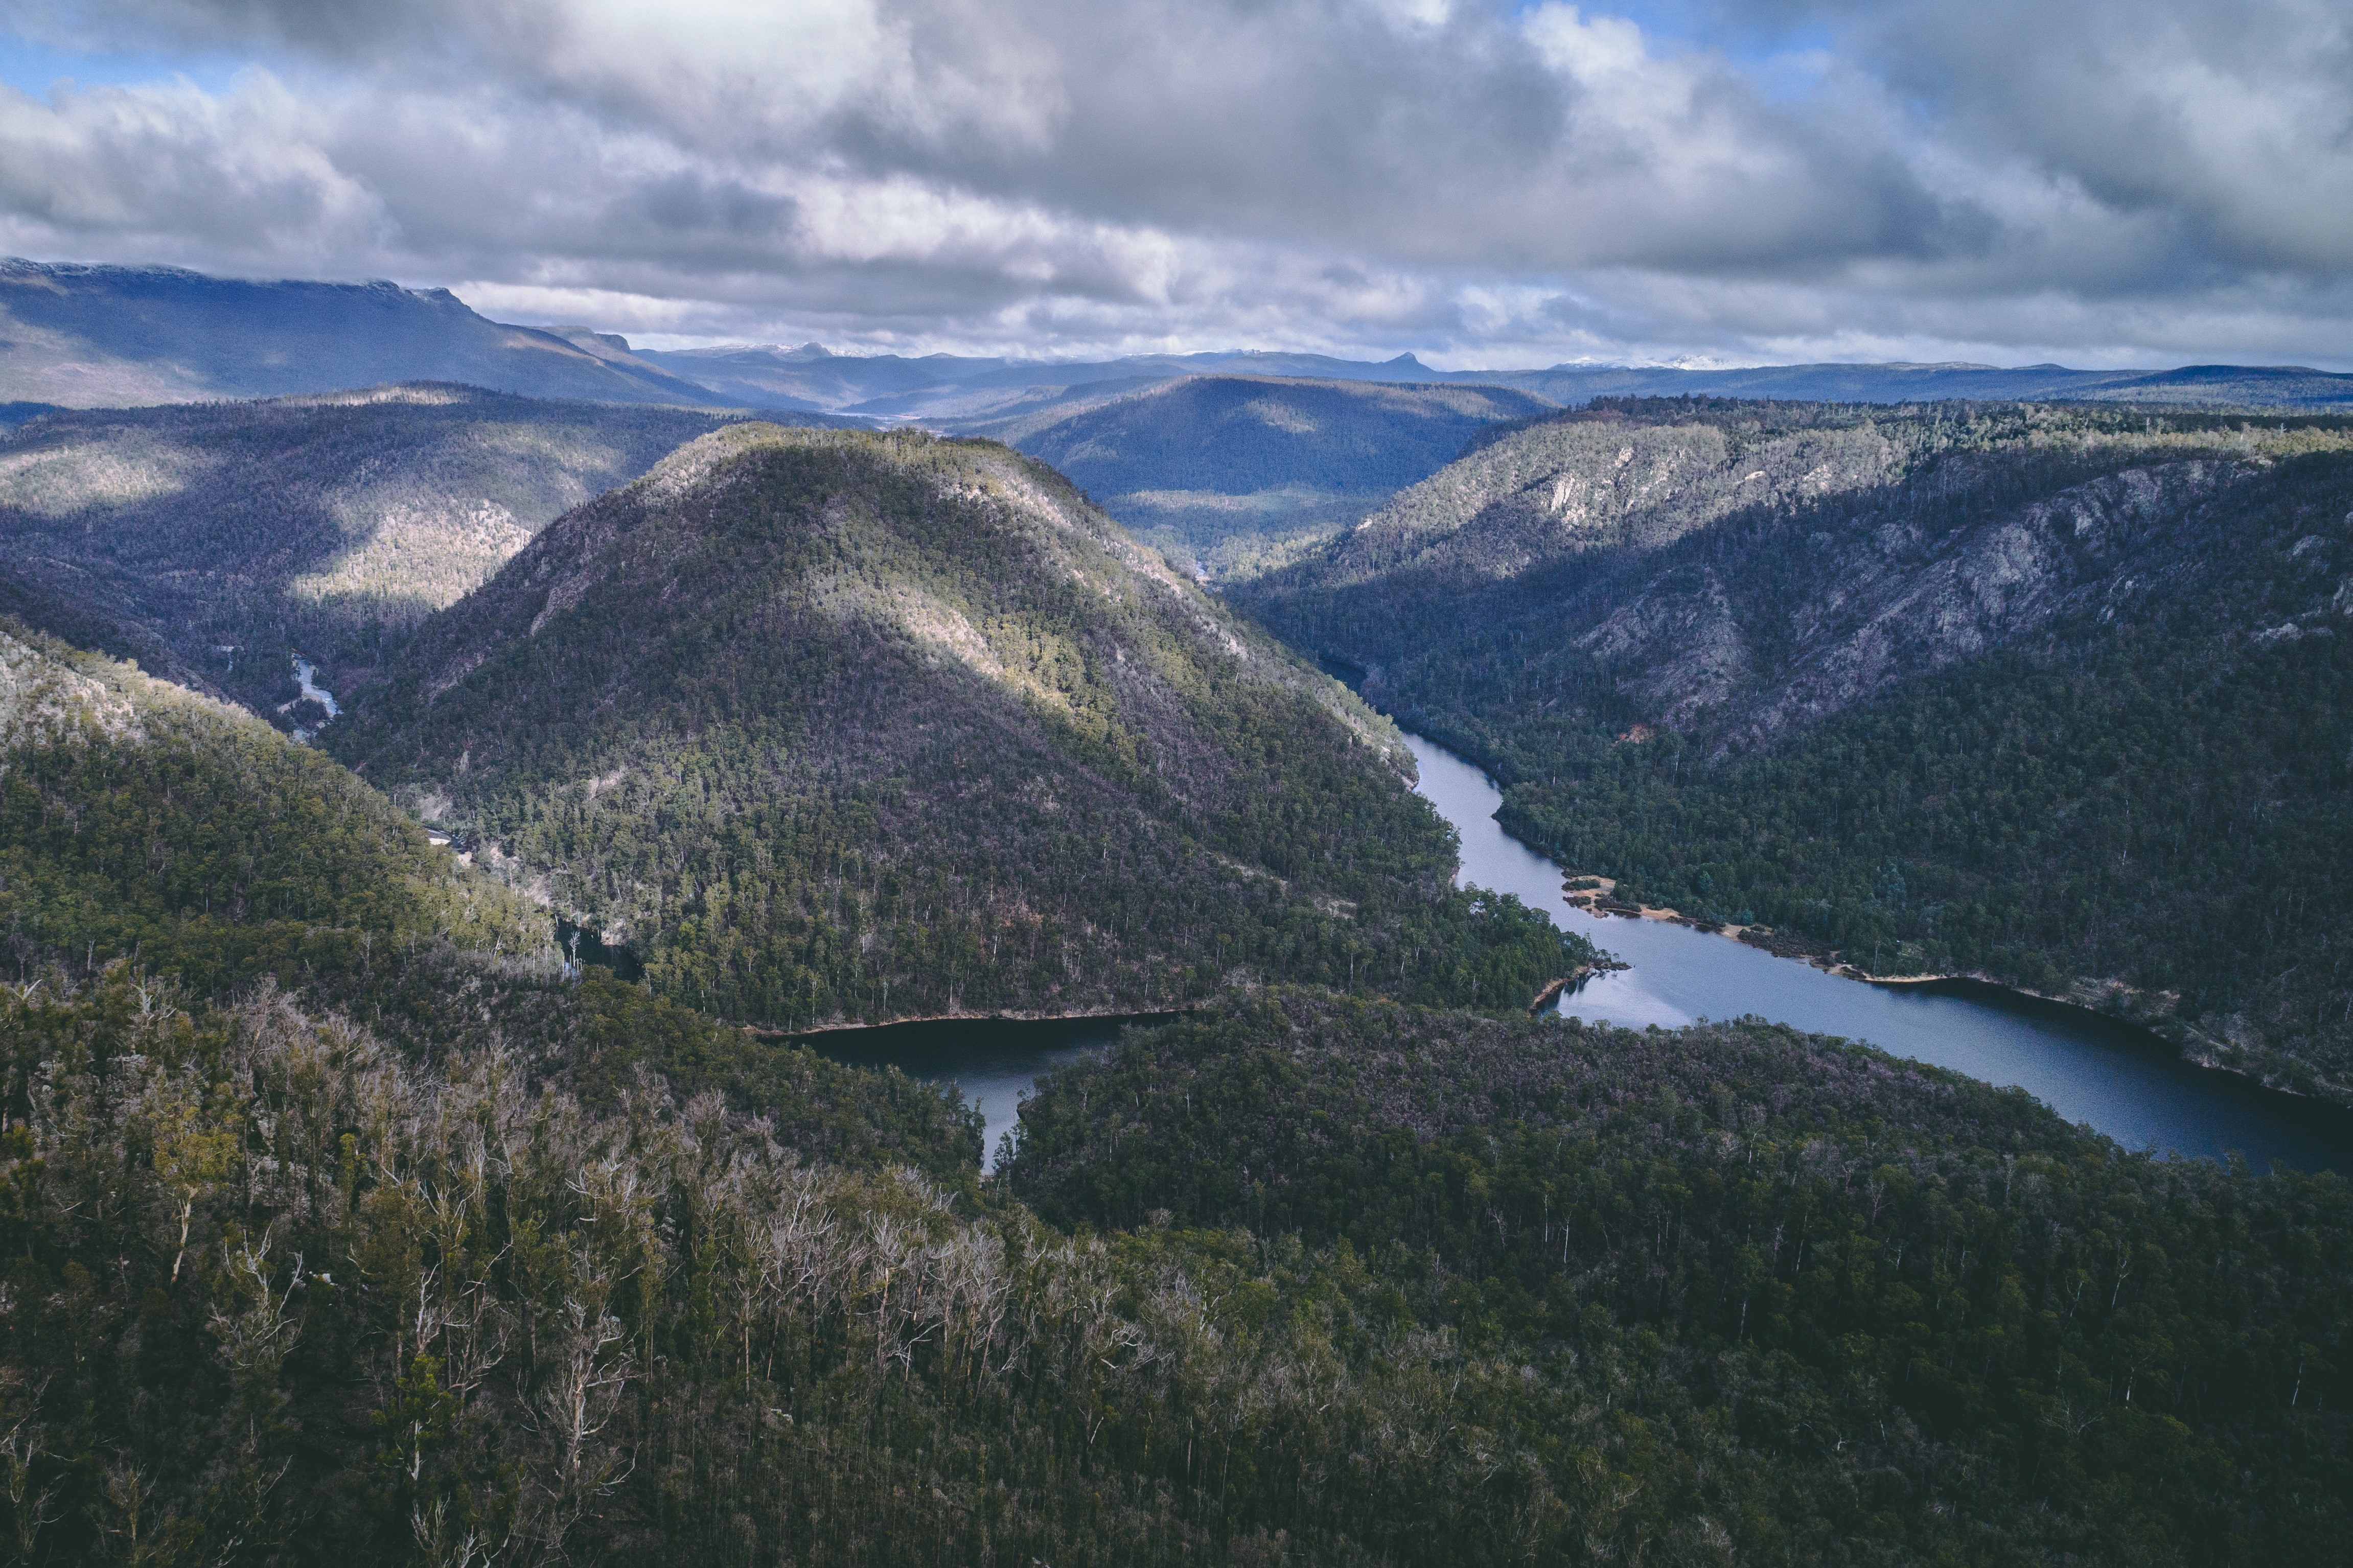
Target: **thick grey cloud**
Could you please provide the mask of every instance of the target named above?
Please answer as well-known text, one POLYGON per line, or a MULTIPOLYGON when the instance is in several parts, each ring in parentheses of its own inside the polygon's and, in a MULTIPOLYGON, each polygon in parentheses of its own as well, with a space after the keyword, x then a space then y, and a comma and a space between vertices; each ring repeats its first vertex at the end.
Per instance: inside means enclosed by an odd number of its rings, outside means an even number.
POLYGON ((790 337, 1047 353, 1248 344, 1422 352, 1458 364, 1694 353, 1724 358, 2053 355, 2113 363, 2218 356, 2353 363, 2353 46, 2341 4, 2155 0, 1690 4, 1625 16, 1555 3, 1510 10, 1469 0, 21 0, 5 15, 52 49, 252 62, 211 90, 172 80, 0 93, 0 247, 24 253, 448 283, 493 312, 677 335, 790 337))

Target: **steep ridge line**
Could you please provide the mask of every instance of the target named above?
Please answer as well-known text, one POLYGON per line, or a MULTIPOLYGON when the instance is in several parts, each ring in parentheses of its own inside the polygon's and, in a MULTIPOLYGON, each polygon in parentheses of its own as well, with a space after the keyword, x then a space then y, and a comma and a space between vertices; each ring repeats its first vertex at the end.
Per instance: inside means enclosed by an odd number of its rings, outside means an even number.
POLYGON ((474 836, 501 876, 639 955, 661 994, 770 1029, 965 1014, 1136 1013, 1183 1007, 1231 984, 1280 976, 1493 1006, 1516 1005, 1577 960, 1546 921, 1514 904, 1454 893, 1448 830, 1408 788, 1409 753, 1384 721, 1140 546, 1051 470, 993 443, 739 425, 691 443, 640 480, 557 521, 478 593, 421 626, 389 679, 363 692, 325 738, 338 753, 445 828, 474 836))

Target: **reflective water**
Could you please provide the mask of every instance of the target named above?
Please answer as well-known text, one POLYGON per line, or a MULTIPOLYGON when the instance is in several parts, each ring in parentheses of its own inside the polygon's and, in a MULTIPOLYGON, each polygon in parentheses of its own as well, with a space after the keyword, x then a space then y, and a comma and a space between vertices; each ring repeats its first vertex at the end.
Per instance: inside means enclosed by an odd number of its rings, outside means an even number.
POLYGON ((956 1083, 985 1117, 983 1167, 994 1168, 1000 1139, 1016 1125, 1018 1104, 1039 1076, 1086 1053, 1115 1043, 1122 1027, 1130 1023, 1156 1021, 1149 1016, 1034 1020, 974 1019, 929 1020, 870 1027, 825 1031, 801 1037, 799 1042, 835 1060, 864 1067, 892 1066, 923 1081, 956 1083))
POLYGON ((2298 1169, 2353 1173, 2353 1114, 2262 1089, 2242 1078, 2190 1068, 2147 1032, 2073 1009, 1970 986, 1950 994, 1871 985, 1767 954, 1730 938, 1657 921, 1595 916, 1567 903, 1561 869, 1505 834, 1493 818, 1502 795, 1477 766, 1417 736, 1407 736, 1422 774, 1418 788, 1461 836, 1461 868, 1456 880, 1513 894, 1631 964, 1630 970, 1597 976, 1560 1003, 1562 1013, 1623 1025, 1668 1026, 1754 1014, 1804 1029, 1867 1041, 1890 1052, 1955 1069, 2000 1085, 2021 1086, 2069 1120, 2087 1123, 2126 1146, 2213 1158, 2236 1151, 2261 1171, 2275 1162, 2298 1169))

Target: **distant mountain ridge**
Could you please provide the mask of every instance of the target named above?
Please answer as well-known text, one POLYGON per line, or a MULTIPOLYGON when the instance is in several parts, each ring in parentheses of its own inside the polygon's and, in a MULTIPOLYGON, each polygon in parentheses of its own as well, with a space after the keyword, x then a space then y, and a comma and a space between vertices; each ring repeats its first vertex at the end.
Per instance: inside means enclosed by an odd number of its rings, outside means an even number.
MULTIPOLYGON (((1409 353, 1376 363, 1314 354, 1248 351, 1136 356, 1100 362, 1056 362, 954 356, 847 355, 808 342, 797 347, 741 345, 683 351, 632 351, 638 358, 746 405, 798 407, 872 417, 920 419, 954 433, 1006 436, 1006 421, 1076 413, 1177 378, 1202 375, 1275 376, 1338 381, 1475 384, 1516 389, 1566 407, 1607 396, 1715 396, 1857 403, 2081 400, 2320 408, 2353 406, 2353 375, 2299 366, 2187 365, 2171 369, 2079 369, 2051 363, 2008 368, 1964 363, 1815 363, 1707 368, 1570 363, 1537 369, 1438 371, 1409 353)), ((559 328, 575 341, 588 329, 559 328)))
POLYGON ((445 289, 413 290, 390 282, 337 283, 227 279, 180 268, 47 263, 0 259, 0 401, 111 406, 322 393, 394 382, 442 380, 540 397, 680 405, 710 405, 710 391, 619 352, 596 355, 551 332, 487 321, 445 289))
POLYGON ((1172 556, 1220 577, 1295 547, 1306 535, 1350 523, 1376 510, 1393 492, 1437 472, 1482 433, 1556 412, 1545 399, 1514 389, 1455 383, 1371 382, 1250 374, 1198 374, 1156 384, 1071 412, 1055 407, 965 426, 968 433, 993 437, 1051 465, 1087 490, 1109 513, 1172 556))
POLYGON ((955 434, 1018 416, 1081 409, 1185 376, 1215 374, 1368 382, 1477 384, 1514 388, 1566 406, 1609 395, 1713 395, 1840 402, 2069 399, 2319 408, 2353 406, 2353 376, 2298 366, 2189 365, 2169 369, 2082 370, 2053 364, 1999 367, 1966 363, 1827 363, 1711 368, 1568 363, 1536 369, 1434 371, 1409 353, 1379 363, 1293 352, 1225 351, 1065 362, 982 356, 835 353, 816 343, 645 350, 586 324, 539 328, 489 321, 445 289, 408 289, 396 284, 230 279, 178 268, 0 260, 0 402, 93 406, 316 393, 398 381, 449 380, 534 396, 756 407, 923 423, 955 434))

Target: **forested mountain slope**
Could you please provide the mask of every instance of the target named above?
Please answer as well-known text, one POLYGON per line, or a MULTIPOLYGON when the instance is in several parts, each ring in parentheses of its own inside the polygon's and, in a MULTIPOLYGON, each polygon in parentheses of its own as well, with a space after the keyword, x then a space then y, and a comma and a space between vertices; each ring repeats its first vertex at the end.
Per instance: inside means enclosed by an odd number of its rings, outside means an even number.
POLYGON ((893 1157, 944 1179, 968 1181, 979 1166, 979 1126, 953 1095, 764 1043, 591 971, 585 978, 562 964, 546 912, 464 862, 347 769, 237 710, 0 618, 0 920, 10 992, 35 1008, 4 1026, 6 1117, 17 1120, 58 1041, 25 1021, 59 1005, 54 1021, 111 1016, 124 1004, 161 1018, 180 1008, 218 1025, 232 1001, 283 994, 418 1063, 491 1051, 522 1085, 556 1085, 587 1103, 604 1105, 658 1082, 682 1096, 718 1091, 808 1152, 839 1158, 893 1157))
POLYGON ((1303 1501, 1296 1524, 1371 1533, 1399 1560, 1614 1562, 1652 1552, 1670 1562, 1937 1563, 2329 1561, 2353 1527, 2343 1484, 2348 1437, 2341 1295, 2353 1281, 2348 1188, 2335 1177, 2250 1179, 2210 1165, 2131 1158, 2010 1090, 1759 1023, 1641 1033, 1545 1020, 1511 1024, 1280 992, 1135 1037, 1108 1058, 1061 1068, 1023 1107, 1020 1154, 1001 1179, 1054 1224, 1136 1228, 1136 1255, 1180 1256, 1188 1237, 1219 1236, 1263 1281, 1227 1286, 1275 1358, 1263 1381, 1366 1436, 1353 1452, 1298 1415, 1247 1474, 1303 1501), (1371 1398, 1397 1346, 1447 1344, 1451 1366, 1419 1395, 1485 1451, 1483 1477, 1433 1475, 1415 1416, 1371 1398))
POLYGON ((311 957, 337 963, 366 944, 445 940, 470 950, 519 958, 550 952, 550 933, 530 904, 427 845, 422 829, 338 763, 290 742, 247 713, 0 620, 0 903, 12 945, 7 966, 27 979, 46 962, 135 953, 155 972, 178 974, 200 992, 311 957))
MULTIPOLYGON (((1492 1019, 1284 987, 1237 993, 1050 1083, 1003 1181, 977 1182, 978 1131, 954 1094, 835 1066, 611 981, 556 969, 540 914, 457 860, 363 782, 247 716, 15 626, 0 626, 0 891, 14 973, 0 989, 0 1540, 29 1568, 141 1561, 271 1564, 1071 1562, 1392 1563, 1828 1562, 2333 1563, 2347 1531, 2348 1202, 2344 1182, 2134 1158, 2010 1091, 1764 1025, 1637 1033, 1492 1019)), ((1460 970, 1498 958, 1478 918, 1428 918, 1414 932, 1460 970)), ((1050 482, 1006 452, 899 438, 921 453, 1050 482)), ((710 446, 839 442, 734 430, 710 446)), ((653 559, 655 542, 617 529, 603 547, 653 559)), ((690 480, 702 528, 725 510, 690 480)))
POLYGON ((1672 401, 1553 416, 1489 432, 1456 460, 1358 522, 1314 559, 1243 594, 1268 614, 1317 626, 1366 624, 1364 647, 1407 647, 1419 616, 1494 584, 1512 584, 1598 550, 1647 549, 1741 510, 1785 509, 1828 495, 1874 487, 1900 471, 1917 436, 1912 420, 1893 423, 1853 406, 1801 405, 1766 416, 1710 401, 1672 401))
POLYGON ((707 412, 529 400, 448 384, 417 384, 265 401, 53 414, 0 438, 0 606, 84 646, 96 646, 234 696, 265 715, 298 696, 287 651, 297 647, 320 667, 327 688, 347 692, 380 658, 385 641, 478 585, 553 517, 644 472, 674 448, 726 421, 707 412))
POLYGON ((1170 571, 1047 468, 991 443, 744 426, 713 434, 545 531, 484 587, 426 625, 390 677, 327 734, 337 753, 434 820, 478 836, 503 874, 637 951, 658 994, 774 1027, 952 1013, 1127 1011, 1185 1005, 1239 978, 1280 975, 1430 999, 1515 1007, 1584 955, 1532 911, 1451 891, 1452 836, 1409 788, 1395 733, 1346 693, 1170 571))
POLYGON ((54 264, 0 258, 0 399, 104 406, 317 393, 402 381, 451 381, 534 396, 689 405, 716 401, 706 389, 644 363, 598 357, 548 331, 486 321, 445 289, 409 290, 389 282, 349 283, 224 279, 179 268, 54 264))
POLYGON ((1510 434, 1419 486, 1320 558, 1242 592, 1266 619, 1299 644, 1367 668, 1367 695, 1488 763, 1506 784, 1506 821, 1577 871, 1619 879, 1619 896, 1773 931, 1777 946, 1831 950, 1873 973, 1968 973, 2118 1007, 2159 1023, 2195 1054, 2338 1098, 2353 1098, 2353 436, 2346 422, 1984 405, 1876 412, 1671 403, 1606 407, 1510 434))
POLYGON ((1236 560, 1286 534, 1356 521, 1397 490, 1423 479, 1455 458, 1470 437, 1493 424, 1548 412, 1552 405, 1525 394, 1497 387, 1286 379, 1270 376, 1193 376, 1122 395, 1072 415, 1051 411, 957 425, 959 432, 999 438, 1065 473, 1117 519, 1180 559, 1236 560))

